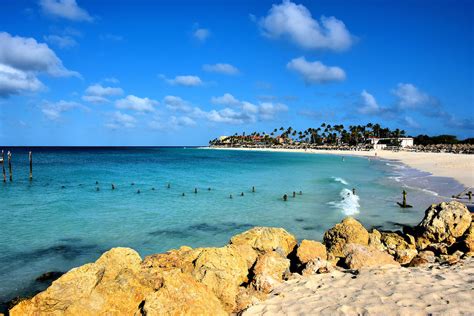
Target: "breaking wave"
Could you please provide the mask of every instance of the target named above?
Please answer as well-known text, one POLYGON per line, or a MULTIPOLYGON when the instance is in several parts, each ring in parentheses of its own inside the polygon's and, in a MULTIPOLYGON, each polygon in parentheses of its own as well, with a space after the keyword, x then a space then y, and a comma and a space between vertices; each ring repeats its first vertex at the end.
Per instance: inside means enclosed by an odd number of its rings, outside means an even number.
POLYGON ((340 195, 341 199, 342 200, 329 202, 328 204, 344 212, 345 215, 354 215, 359 213, 360 204, 359 203, 359 196, 353 194, 351 190, 345 188, 341 190, 340 195))
POLYGON ((338 177, 332 177, 333 180, 342 184, 347 185, 348 185, 348 183, 345 179, 338 177))

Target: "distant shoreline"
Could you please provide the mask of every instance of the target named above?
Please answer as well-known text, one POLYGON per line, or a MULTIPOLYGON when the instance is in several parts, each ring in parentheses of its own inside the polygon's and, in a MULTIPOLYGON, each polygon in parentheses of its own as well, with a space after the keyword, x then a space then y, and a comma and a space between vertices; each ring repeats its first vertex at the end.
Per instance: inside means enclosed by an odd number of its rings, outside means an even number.
POLYGON ((283 148, 245 148, 235 147, 231 148, 227 147, 200 147, 209 149, 222 150, 264 151, 267 152, 284 152, 314 154, 325 154, 345 156, 372 157, 376 157, 385 159, 398 161, 412 168, 427 172, 435 176, 453 178, 467 188, 474 188, 474 155, 464 154, 442 153, 416 152, 400 151, 396 152, 385 150, 355 151, 345 150, 289 149, 283 148))

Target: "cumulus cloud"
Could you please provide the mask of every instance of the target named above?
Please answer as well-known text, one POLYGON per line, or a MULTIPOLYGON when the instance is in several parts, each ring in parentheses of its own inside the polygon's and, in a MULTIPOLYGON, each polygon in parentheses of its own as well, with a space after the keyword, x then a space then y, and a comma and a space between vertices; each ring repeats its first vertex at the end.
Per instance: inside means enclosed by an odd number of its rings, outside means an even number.
POLYGON ((258 109, 260 119, 263 120, 273 120, 278 113, 288 111, 288 107, 285 104, 279 103, 263 102, 265 103, 261 103, 258 109))
POLYGON ((198 28, 194 30, 193 35, 196 39, 202 42, 206 41, 209 36, 210 36, 210 32, 208 29, 202 28, 198 28))
POLYGON ((320 21, 313 18, 310 11, 304 5, 298 5, 288 0, 284 0, 281 4, 274 4, 266 16, 259 20, 259 25, 263 34, 270 38, 288 38, 295 43, 304 48, 309 49, 327 49, 337 51, 341 51, 349 48, 353 43, 353 37, 347 29, 343 22, 334 17, 328 17, 322 16, 320 21))
POLYGON ((159 104, 159 102, 145 97, 146 98, 142 98, 133 95, 129 95, 125 98, 115 101, 115 103, 116 108, 123 109, 131 110, 139 112, 152 112, 156 109, 153 107, 159 104))
POLYGON ((49 35, 43 37, 45 41, 49 43, 62 49, 72 48, 78 44, 76 40, 73 38, 69 36, 49 35))
POLYGON ((66 19, 74 21, 85 21, 90 22, 94 20, 85 9, 80 8, 75 0, 40 0, 39 4, 43 12, 49 15, 66 19))
POLYGON ((362 100, 361 105, 358 109, 358 112, 362 114, 375 114, 379 113, 381 109, 376 100, 374 96, 366 91, 367 90, 363 90, 360 95, 362 100))
POLYGON ((203 84, 203 82, 198 76, 192 75, 181 75, 177 76, 173 79, 169 79, 162 75, 161 77, 167 82, 172 85, 188 86, 189 87, 199 86, 203 84))
POLYGON ((225 108, 221 110, 212 110, 208 112, 206 116, 209 121, 214 122, 220 123, 241 124, 255 121, 255 116, 248 113, 242 111, 238 111, 230 108, 225 108))
POLYGON ((193 110, 191 106, 188 102, 177 96, 175 96, 169 95, 164 98, 163 102, 166 106, 169 109, 173 111, 189 112, 193 110))
POLYGON ((35 92, 43 88, 43 85, 33 74, 22 71, 0 63, 0 97, 4 97, 15 94, 19 94, 25 92, 35 92))
POLYGON ((148 125, 150 128, 164 131, 175 130, 181 127, 192 127, 197 125, 196 121, 192 118, 188 116, 172 116, 168 118, 164 119, 160 116, 156 116, 148 125))
POLYGON ((79 76, 78 72, 70 71, 63 66, 62 62, 50 48, 45 43, 38 43, 34 38, 26 38, 18 36, 12 36, 8 33, 4 32, 0 32, 0 63, 4 64, 23 71, 38 72, 45 72, 50 75, 60 77, 75 76, 79 76))
POLYGON ((128 114, 120 112, 121 111, 117 111, 109 115, 109 119, 107 123, 104 125, 108 128, 113 129, 130 128, 134 128, 136 123, 136 118, 128 114))
POLYGON ((80 103, 68 101, 61 100, 57 102, 54 102, 44 101, 41 107, 41 110, 44 115, 47 119, 55 121, 60 119, 62 113, 77 108, 85 108, 80 103))
POLYGON ((50 48, 45 43, 38 43, 35 39, 16 36, 12 36, 8 33, 4 32, 0 32, 0 67, 1 71, 0 88, 0 96, 5 97, 27 91, 37 91, 43 86, 37 77, 38 74, 45 73, 55 77, 80 76, 77 72, 71 71, 67 69, 63 66, 62 62, 50 48))
POLYGON ((211 103, 221 105, 229 105, 236 106, 240 104, 240 101, 233 96, 233 95, 229 93, 225 93, 223 96, 217 97, 212 97, 211 99, 211 103))
POLYGON ((394 95, 398 97, 398 105, 402 108, 415 108, 421 106, 428 105, 436 102, 434 98, 423 92, 416 87, 412 84, 408 83, 398 83, 397 88, 392 91, 394 95))
POLYGON ((100 84, 96 84, 89 86, 85 91, 85 95, 81 98, 85 101, 92 103, 105 103, 109 102, 108 97, 114 96, 118 96, 123 94, 123 90, 118 87, 105 87, 100 84))
POLYGON ((336 82, 345 80, 346 76, 344 70, 338 67, 333 67, 327 66, 318 61, 310 62, 305 59, 305 57, 300 57, 292 60, 287 64, 287 68, 298 73, 304 80, 307 84, 336 82))
POLYGON ((216 64, 207 64, 203 65, 203 69, 204 71, 217 73, 229 75, 235 75, 239 73, 239 69, 234 66, 230 64, 224 63, 218 63, 216 64))

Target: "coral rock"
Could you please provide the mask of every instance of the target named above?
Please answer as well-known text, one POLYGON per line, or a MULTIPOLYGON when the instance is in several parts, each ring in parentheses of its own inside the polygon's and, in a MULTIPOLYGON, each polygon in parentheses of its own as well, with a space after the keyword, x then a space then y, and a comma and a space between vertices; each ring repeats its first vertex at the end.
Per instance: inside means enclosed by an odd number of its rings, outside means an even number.
POLYGON ((274 287, 282 282, 284 274, 289 270, 290 264, 290 260, 283 257, 279 254, 275 252, 270 252, 262 255, 258 257, 257 261, 253 270, 254 277, 252 283, 256 290, 265 293, 269 293, 274 287))
POLYGON ((316 241, 308 240, 303 240, 297 249, 296 255, 299 260, 303 265, 314 259, 319 258, 325 260, 327 259, 327 255, 326 248, 322 243, 316 241))
POLYGON ((324 234, 324 242, 327 248, 328 252, 332 253, 336 257, 344 257, 342 250, 346 244, 351 243, 359 244, 364 245, 368 245, 369 235, 368 231, 356 220, 350 217, 346 217, 342 222, 337 224, 329 230, 324 234))
POLYGON ((295 237, 282 228, 262 227, 256 227, 231 238, 230 243, 233 245, 239 245, 246 244, 251 246, 252 248, 260 253, 268 252, 277 250, 282 252, 283 256, 288 256, 289 253, 292 252, 297 243, 297 241, 295 237))
POLYGON ((345 257, 344 261, 346 266, 350 269, 357 270, 361 269, 363 267, 370 267, 386 265, 392 265, 399 266, 400 264, 390 255, 385 252, 380 251, 374 248, 369 247, 357 244, 346 244, 343 250, 345 257))
POLYGON ((417 255, 416 244, 412 243, 414 240, 412 236, 402 235, 401 233, 393 232, 381 232, 381 240, 390 255, 394 256, 396 261, 402 264, 407 264, 411 262, 413 258, 417 255))

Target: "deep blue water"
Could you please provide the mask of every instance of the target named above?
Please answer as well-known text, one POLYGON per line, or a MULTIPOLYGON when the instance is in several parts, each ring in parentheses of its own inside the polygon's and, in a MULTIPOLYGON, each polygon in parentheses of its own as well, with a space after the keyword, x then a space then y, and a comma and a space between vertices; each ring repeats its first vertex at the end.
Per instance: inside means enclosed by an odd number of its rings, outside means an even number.
POLYGON ((322 239, 323 232, 348 215, 353 215, 367 227, 374 226, 393 229, 402 224, 415 224, 420 221, 427 206, 442 199, 438 194, 449 196, 463 189, 458 183, 446 178, 435 178, 395 163, 363 158, 305 154, 170 148, 33 148, 34 180, 29 182, 28 149, 12 148, 14 181, 0 184, 0 302, 19 294, 24 294, 35 287, 34 278, 47 271, 65 271, 75 266, 96 260, 102 252, 116 246, 133 247, 143 256, 183 245, 196 246, 220 246, 225 244, 231 236, 257 225, 283 227, 300 238, 322 239), (403 187, 407 190, 409 202, 415 208, 403 211, 394 203, 400 200, 403 187), (281 200, 284 193, 289 195, 288 202, 281 200), (292 191, 304 193, 293 198, 292 191), (356 188, 356 195, 352 195, 352 188, 356 188), (111 189, 112 182, 116 189, 111 189))

